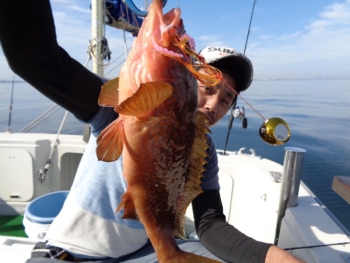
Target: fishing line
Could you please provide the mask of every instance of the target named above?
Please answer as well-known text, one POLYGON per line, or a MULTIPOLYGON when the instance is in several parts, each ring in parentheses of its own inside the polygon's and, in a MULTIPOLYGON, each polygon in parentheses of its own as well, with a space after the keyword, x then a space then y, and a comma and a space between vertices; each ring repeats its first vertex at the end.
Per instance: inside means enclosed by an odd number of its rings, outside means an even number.
POLYGON ((238 96, 250 107, 265 121, 268 120, 262 116, 251 104, 247 101, 237 92, 223 79, 225 78, 222 78, 222 80, 234 93, 238 96))
POLYGON ((340 243, 325 244, 315 245, 310 246, 296 247, 288 248, 284 248, 284 250, 288 250, 305 249, 309 248, 326 247, 338 245, 346 245, 350 244, 350 242, 342 242, 340 243))

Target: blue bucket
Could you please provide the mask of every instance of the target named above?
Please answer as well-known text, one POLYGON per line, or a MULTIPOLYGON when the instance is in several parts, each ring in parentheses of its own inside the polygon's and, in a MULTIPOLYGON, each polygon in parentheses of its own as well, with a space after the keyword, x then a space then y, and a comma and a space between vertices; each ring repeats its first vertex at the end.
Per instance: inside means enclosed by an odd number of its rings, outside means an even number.
POLYGON ((51 224, 56 216, 58 215, 62 208, 67 196, 70 191, 58 191, 41 196, 35 199, 26 207, 25 212, 25 216, 32 222, 39 224, 51 224))

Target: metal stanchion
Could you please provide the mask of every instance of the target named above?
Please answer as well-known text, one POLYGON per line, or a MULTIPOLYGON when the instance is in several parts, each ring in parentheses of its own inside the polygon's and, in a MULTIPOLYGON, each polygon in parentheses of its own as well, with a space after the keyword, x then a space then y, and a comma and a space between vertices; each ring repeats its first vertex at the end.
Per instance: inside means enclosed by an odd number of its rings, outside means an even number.
POLYGON ((299 189, 301 178, 302 169, 304 154, 306 150, 300 148, 294 147, 285 147, 285 155, 283 167, 283 172, 281 184, 281 188, 278 215, 276 232, 275 241, 275 245, 277 245, 281 226, 282 218, 284 217, 286 209, 290 207, 295 207, 298 203, 298 197, 299 189))

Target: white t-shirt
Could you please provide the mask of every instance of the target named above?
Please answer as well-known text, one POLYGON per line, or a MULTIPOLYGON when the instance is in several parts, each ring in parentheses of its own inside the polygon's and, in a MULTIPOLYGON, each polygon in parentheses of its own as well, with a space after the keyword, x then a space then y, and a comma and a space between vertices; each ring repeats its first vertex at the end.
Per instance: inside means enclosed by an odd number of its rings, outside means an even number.
MULTIPOLYGON (((112 108, 100 108, 94 117, 88 122, 91 127, 91 135, 85 152, 83 156, 76 174, 72 187, 61 211, 51 225, 46 237, 49 245, 60 247, 79 257, 107 257, 116 258, 133 252, 145 245, 148 239, 146 232, 143 226, 139 221, 127 219, 121 219, 123 211, 116 212, 117 207, 119 206, 120 198, 126 190, 127 185, 122 174, 122 157, 113 162, 108 162, 98 161, 96 154, 96 139, 99 133, 118 116, 112 108)), ((215 147, 209 135, 208 137, 210 145, 208 150, 209 156, 201 186, 203 190, 219 190, 217 158, 215 147)))

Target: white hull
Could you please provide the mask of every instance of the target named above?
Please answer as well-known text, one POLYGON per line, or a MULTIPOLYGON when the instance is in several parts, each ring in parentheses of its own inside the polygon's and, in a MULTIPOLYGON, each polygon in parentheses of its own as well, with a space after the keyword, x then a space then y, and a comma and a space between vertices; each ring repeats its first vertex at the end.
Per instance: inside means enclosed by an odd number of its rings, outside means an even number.
MULTIPOLYGON (((47 162, 50 152, 56 138, 55 134, 16 134, 0 133, 0 215, 6 215, 23 214, 26 206, 34 199, 51 191, 69 190, 82 155, 86 146, 82 136, 70 135, 60 135, 52 157, 50 167, 46 176, 45 185, 40 184, 38 180, 38 172, 47 162)), ((281 183, 276 182, 270 174, 283 173, 283 166, 279 164, 252 154, 228 152, 224 155, 218 150, 220 173, 221 194, 225 214, 229 222, 246 234, 258 240, 271 243, 275 243, 276 229, 278 217, 281 183)), ((291 252, 309 262, 326 263, 333 262, 350 263, 350 243, 349 234, 337 220, 321 205, 317 202, 312 193, 302 182, 299 190, 298 205, 287 209, 283 218, 277 246, 288 248, 343 243, 347 244, 300 249, 296 249, 291 252)), ((23 262, 30 257, 30 251, 38 240, 34 239, 0 236, 0 262, 23 262)), ((194 232, 192 209, 189 207, 186 214, 186 235, 194 232)))

